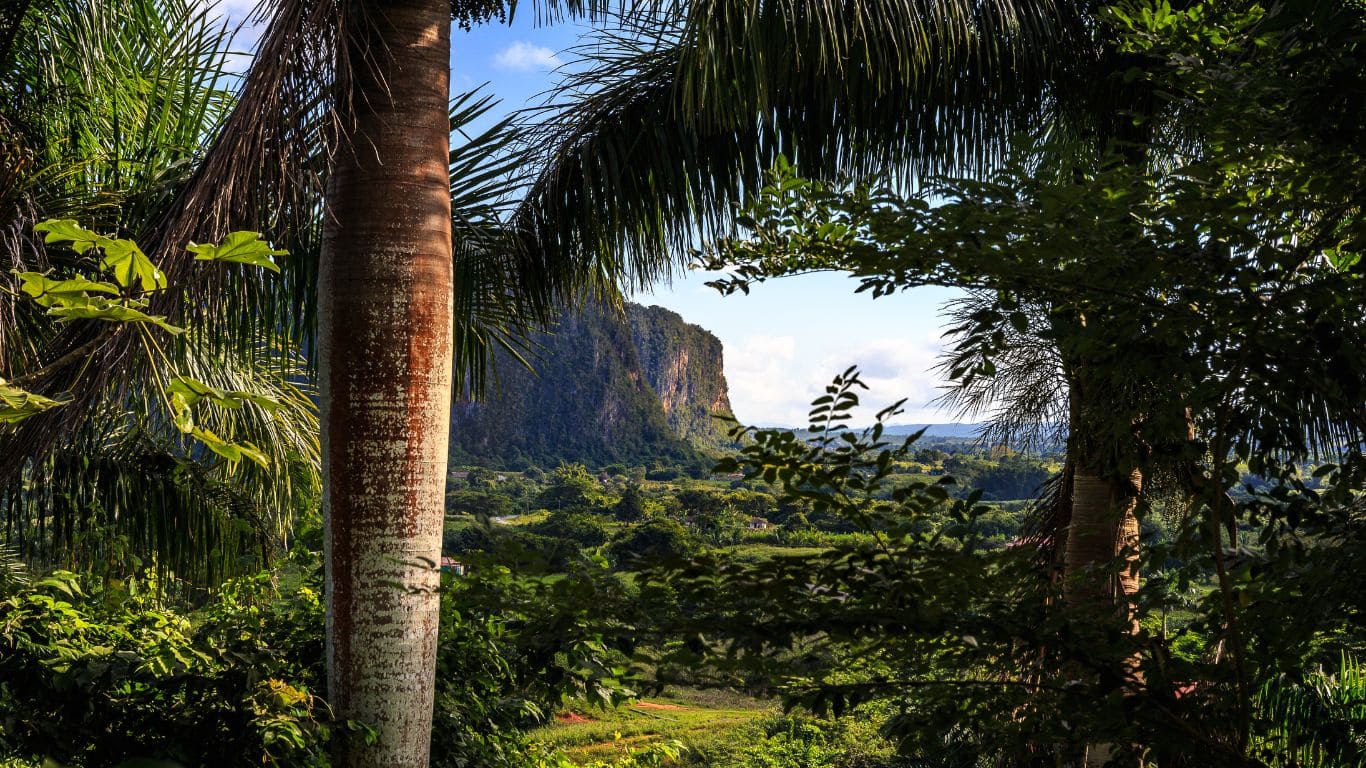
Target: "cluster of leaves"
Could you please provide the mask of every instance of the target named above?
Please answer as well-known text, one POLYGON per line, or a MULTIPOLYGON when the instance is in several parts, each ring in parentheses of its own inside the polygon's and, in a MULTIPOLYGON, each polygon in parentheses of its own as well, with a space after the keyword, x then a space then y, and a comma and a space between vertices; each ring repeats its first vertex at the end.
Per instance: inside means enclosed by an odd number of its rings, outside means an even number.
MULTIPOLYGON (((16 272, 20 291, 59 323, 87 320, 135 327, 150 325, 177 336, 186 330, 169 324, 164 316, 150 315, 143 311, 151 304, 150 294, 168 289, 167 277, 132 240, 108 237, 81 227, 73 220, 47 220, 34 227, 47 244, 63 245, 88 260, 95 277, 110 277, 106 280, 83 277, 56 278, 40 272, 16 272)), ((266 456, 249 442, 232 442, 195 423, 194 411, 201 403, 235 411, 248 403, 270 412, 280 407, 278 400, 266 394, 244 391, 226 391, 183 375, 173 375, 168 382, 158 383, 171 419, 177 428, 234 465, 245 457, 265 468, 269 465, 266 456)), ((273 249, 254 232, 233 232, 217 244, 191 244, 186 248, 200 261, 244 264, 279 271, 272 258, 286 252, 273 249)), ((0 393, 0 423, 17 423, 63 403, 21 390, 9 382, 0 393)), ((167 359, 155 336, 144 331, 142 341, 150 357, 167 359)))
MULTIPOLYGON (((633 646, 626 632, 632 614, 631 595, 601 555, 577 556, 563 568, 527 552, 495 551, 472 556, 470 574, 453 582, 447 600, 456 624, 496 622, 504 628, 501 645, 522 703, 532 723, 548 714, 556 705, 570 698, 594 704, 613 705, 632 695, 624 681, 628 674, 626 661, 633 646), (511 559, 520 560, 516 571, 501 563, 511 559)), ((463 683, 455 677, 442 684, 457 690, 463 683)))
POLYGON ((226 583, 214 601, 192 616, 163 605, 154 586, 144 583, 107 584, 97 593, 88 592, 74 573, 55 572, 0 599, 0 747, 19 754, 44 756, 69 765, 115 765, 133 758, 163 758, 189 764, 325 765, 325 746, 332 724, 329 710, 314 693, 320 688, 322 603, 316 588, 304 585, 284 594, 267 575, 226 583))
POLYGON ((594 759, 586 762, 573 760, 558 752, 535 748, 530 753, 526 768, 660 768, 667 766, 677 765, 679 760, 687 751, 683 744, 675 740, 647 744, 642 747, 634 747, 621 743, 612 757, 594 759))
MULTIPOLYGON (((919 768, 923 764, 902 759, 892 754, 889 743, 878 733, 878 712, 861 710, 843 718, 819 718, 796 713, 769 716, 742 732, 744 737, 698 748, 699 755, 690 755, 692 764, 738 768, 791 768, 798 766, 817 768, 919 768)), ((931 764, 946 767, 956 765, 941 754, 941 760, 931 764)))
MULTIPOLYGON (((70 568, 115 569, 119 560, 133 563, 121 575, 136 573, 146 561, 200 585, 256 568, 257 556, 266 560, 281 541, 295 510, 315 492, 318 451, 316 407, 299 381, 297 359, 290 354, 257 350, 255 363, 239 363, 235 357, 205 354, 201 329, 174 327, 161 315, 149 314, 151 304, 176 287, 133 240, 105 236, 65 219, 44 221, 35 227, 53 261, 46 271, 16 271, 15 310, 33 314, 33 339, 85 333, 90 342, 70 353, 94 366, 94 347, 118 333, 134 336, 145 387, 117 386, 113 402, 70 441, 41 460, 24 460, 19 477, 5 489, 10 537, 28 558, 70 568)), ((0 385, 0 418, 6 440, 21 441, 34 417, 56 410, 89 408, 89 403, 69 404, 70 395, 54 392, 38 395, 19 386, 51 387, 52 363, 0 385)), ((236 265, 257 271, 279 271, 274 258, 283 255, 253 232, 233 232, 214 244, 190 244, 187 249, 199 263, 236 265)))
MULTIPOLYGON (((687 561, 657 562, 639 577, 641 602, 675 610, 652 609, 642 635, 660 680, 745 686, 779 695, 788 706, 839 715, 874 702, 884 714, 883 730, 908 756, 958 756, 969 762, 986 757, 1061 754, 1087 740, 1120 738, 1150 746, 1147 758, 1163 763, 1199 753, 1222 765, 1244 759, 1225 741, 1237 701, 1235 671, 1217 655, 1180 656, 1172 649, 1193 638, 1210 648, 1229 641, 1211 556, 1198 554, 1180 566, 1154 570, 1135 606, 1144 631, 1132 636, 1118 616, 1105 621, 1063 605, 1056 586, 1038 577, 1032 545, 1002 549, 983 546, 990 534, 990 511, 975 492, 960 500, 950 493, 952 479, 904 484, 883 469, 915 451, 915 437, 895 444, 880 440, 879 424, 860 434, 831 427, 830 417, 850 412, 857 401, 857 371, 839 378, 812 417, 830 441, 814 446, 778 430, 745 430, 749 444, 727 468, 779 480, 787 497, 806 499, 817 509, 849 518, 868 538, 834 545, 820 554, 749 561, 710 552, 687 561), (1184 607, 1197 615, 1172 638, 1147 618, 1184 607), (1135 691, 1112 671, 1138 657, 1146 685, 1135 691)), ((1273 556, 1260 549, 1232 552, 1239 593, 1240 621, 1252 651, 1250 676, 1258 681, 1248 750, 1275 765, 1289 759, 1286 744, 1303 754, 1360 755, 1350 734, 1356 733, 1355 667, 1348 665, 1331 678, 1313 670, 1328 657, 1365 648, 1358 623, 1360 580, 1345 575, 1347 561, 1361 552, 1359 458, 1342 467, 1241 498, 1234 512, 1240 519, 1278 519, 1262 536, 1273 556), (1288 513, 1302 522, 1296 531, 1283 525, 1288 513), (1273 497, 1296 512, 1269 510, 1273 497)), ((1193 550, 1210 534, 1195 520, 1182 535, 1193 550)))
MULTIPOLYGON (((171 608, 153 583, 111 581, 91 592, 75 574, 60 572, 0 592, 0 754, 36 755, 74 766, 116 765, 128 759, 153 758, 189 765, 236 764, 327 766, 329 737, 339 728, 368 732, 363 723, 335 720, 323 698, 323 610, 316 559, 300 549, 287 570, 237 579, 224 584, 206 604, 192 611, 171 608)), ((443 594, 433 735, 433 765, 523 768, 539 759, 558 766, 559 757, 535 752, 524 734, 567 699, 613 706, 632 694, 621 681, 627 673, 618 617, 625 614, 622 587, 599 558, 568 574, 523 575, 483 562, 466 577, 451 580, 443 594)), ((622 766, 656 765, 664 752, 626 755, 622 766)))
MULTIPOLYGON (((711 681, 765 689, 818 713, 841 714, 891 693, 900 694, 892 733, 913 749, 913 735, 943 733, 965 716, 962 707, 971 701, 976 716, 1001 718, 1003 725, 990 735, 993 743, 1018 745, 1029 734, 1066 726, 1031 721, 1021 710, 1028 683, 1001 679, 1001 665, 1021 663, 1027 652, 1016 642, 1044 625, 1039 581, 1027 578, 1027 558, 1016 552, 983 548, 978 519, 988 511, 975 494, 959 500, 949 493, 953 480, 893 482, 892 464, 912 454, 915 436, 892 444, 882 440, 882 421, 861 435, 839 428, 857 404, 861 379, 852 369, 841 376, 812 408, 812 431, 821 436, 814 442, 801 441, 791 431, 736 429, 748 445, 719 468, 781 484, 784 499, 804 499, 819 513, 841 516, 869 536, 816 554, 749 562, 710 552, 687 563, 665 563, 641 575, 641 593, 668 592, 686 609, 660 630, 685 642, 661 643, 664 652, 657 660, 661 677, 710 668, 711 681)), ((898 412, 894 406, 882 412, 884 420, 898 412)))

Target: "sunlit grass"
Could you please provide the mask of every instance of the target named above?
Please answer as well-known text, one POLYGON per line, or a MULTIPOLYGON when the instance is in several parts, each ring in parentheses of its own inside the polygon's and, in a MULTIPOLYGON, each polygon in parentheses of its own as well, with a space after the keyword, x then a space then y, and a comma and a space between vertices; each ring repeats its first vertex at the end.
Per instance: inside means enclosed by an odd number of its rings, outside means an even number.
POLYGON ((690 746, 700 746, 733 737, 735 732, 776 710, 770 703, 733 693, 713 691, 670 690, 661 695, 612 709, 600 709, 583 705, 566 709, 557 716, 557 721, 536 730, 532 738, 561 750, 572 759, 585 761, 610 755, 623 748, 676 739, 690 746))

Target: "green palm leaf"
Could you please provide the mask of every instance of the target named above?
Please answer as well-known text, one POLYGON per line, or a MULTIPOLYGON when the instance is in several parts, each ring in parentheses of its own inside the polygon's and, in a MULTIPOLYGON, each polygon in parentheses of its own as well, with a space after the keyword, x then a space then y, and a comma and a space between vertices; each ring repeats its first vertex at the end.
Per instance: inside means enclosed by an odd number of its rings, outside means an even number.
POLYGON ((736 203, 757 187, 777 156, 788 155, 806 175, 890 173, 908 182, 924 174, 979 171, 1001 161, 1013 135, 1039 127, 1048 112, 1050 85, 1060 77, 1061 64, 1088 45, 1081 12, 1074 4, 1035 0, 1020 2, 865 1, 850 3, 710 0, 648 17, 633 16, 582 48, 553 104, 530 115, 542 127, 533 140, 545 149, 545 165, 514 219, 530 251, 548 259, 565 250, 583 249, 593 257, 579 261, 574 280, 603 288, 626 278, 641 284, 668 275, 699 234, 705 237, 724 231, 736 203))

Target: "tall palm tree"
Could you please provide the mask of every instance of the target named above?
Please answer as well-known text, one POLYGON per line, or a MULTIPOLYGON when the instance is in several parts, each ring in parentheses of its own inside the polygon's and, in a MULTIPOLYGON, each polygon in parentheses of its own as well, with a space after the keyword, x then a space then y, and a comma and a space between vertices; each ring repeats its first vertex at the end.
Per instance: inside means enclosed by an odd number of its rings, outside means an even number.
POLYGON ((350 69, 337 94, 348 106, 340 128, 340 144, 327 180, 327 213, 319 281, 319 340, 322 413, 329 699, 339 712, 358 717, 377 730, 381 750, 363 749, 357 739, 344 751, 342 765, 427 766, 434 688, 440 552, 452 388, 453 296, 448 131, 450 5, 444 0, 409 0, 404 2, 355 4, 347 10, 354 25, 342 55, 364 64, 350 69))
MULTIPOLYGON (((613 264, 554 279, 555 261, 520 258, 492 209, 473 198, 508 189, 507 173, 517 162, 488 163, 447 146, 452 125, 487 107, 464 100, 448 111, 449 25, 484 19, 498 7, 419 0, 398 2, 281 0, 260 11, 271 22, 230 115, 190 143, 213 139, 187 179, 165 188, 162 202, 138 229, 138 239, 157 260, 173 288, 152 295, 150 311, 196 327, 215 350, 259 351, 253 339, 313 343, 319 361, 323 404, 323 502, 326 521, 329 695, 338 716, 366 726, 339 739, 338 761, 347 765, 427 765, 432 705, 439 549, 454 355, 476 388, 484 377, 483 354, 491 345, 512 346, 519 326, 553 312, 549 301, 570 294, 580 273, 610 274, 613 264), (246 271, 196 272, 182 245, 244 227, 286 231, 293 256, 282 285, 246 271), (453 272, 474 279, 520 282, 452 287, 453 272), (452 328, 453 305, 470 314, 457 339, 452 328), (322 254, 315 267, 307 258, 321 228, 322 254), (471 236, 452 246, 453 225, 471 236), (320 330, 309 332, 315 306, 320 330), (452 169, 473 177, 453 180, 452 169)), ((34 417, 3 436, 0 459, 13 476, 61 451, 62 436, 97 418, 99 404, 138 364, 130 336, 77 326, 33 354, 31 389, 69 393, 71 404, 34 417)), ((40 22, 36 6, 27 4, 2 20, 20 30, 40 22)), ((500 139, 485 133, 474 143, 498 144, 500 139)), ((561 7, 577 13, 586 6, 572 0, 561 7)))

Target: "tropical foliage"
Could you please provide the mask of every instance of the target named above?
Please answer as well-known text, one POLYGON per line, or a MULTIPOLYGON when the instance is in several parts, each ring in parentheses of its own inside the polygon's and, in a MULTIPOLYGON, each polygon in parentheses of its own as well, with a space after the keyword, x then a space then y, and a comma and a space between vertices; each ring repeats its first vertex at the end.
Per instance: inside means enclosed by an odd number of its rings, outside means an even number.
MULTIPOLYGON (((1339 68, 1336 45, 1357 35, 1293 8, 1279 9, 1294 21, 1252 10, 1139 4, 1117 6, 1107 14, 1130 55, 1145 57, 1148 67, 1130 73, 1177 100, 1202 133, 1194 149, 1158 143, 1153 154, 1180 159, 1150 170, 1121 158, 1084 169, 1025 154, 986 180, 949 179, 914 197, 870 186, 835 188, 797 178, 783 165, 742 220, 750 238, 724 243, 712 266, 731 268, 722 290, 745 290, 770 276, 820 269, 849 270, 874 297, 922 284, 946 284, 982 290, 960 326, 947 373, 978 402, 989 401, 994 383, 1021 343, 1056 348, 1073 407, 1069 440, 1110 465, 1136 467, 1144 476, 1139 515, 1170 493, 1181 499, 1177 541, 1144 555, 1148 584, 1120 604, 1134 641, 1111 643, 1107 654, 1074 650, 1050 663, 1045 651, 1114 627, 1099 614, 1039 646, 1036 661, 1019 660, 1019 682, 1042 675, 1040 692, 1008 709, 1045 701, 1047 679, 1088 680, 1079 670, 1093 669, 1091 700, 1116 707, 1095 707, 1091 733, 1044 736, 1040 742, 1141 745, 1152 757, 1202 753, 1237 762, 1255 740, 1254 689, 1289 658, 1304 658, 1310 636, 1341 630, 1332 617, 1288 634, 1253 607, 1288 608, 1270 597, 1298 577, 1286 539, 1302 540, 1318 515, 1346 516, 1330 538, 1345 543, 1355 510, 1363 426, 1358 325, 1349 317, 1361 294, 1358 147, 1306 127, 1304 110, 1350 96, 1297 86, 1306 66, 1360 94, 1360 81, 1339 68), (1218 585, 1200 605, 1199 627, 1221 651, 1191 669, 1169 661, 1161 641, 1149 646, 1139 627, 1166 578, 1185 585, 1204 572, 1218 585), (1175 746, 1156 721, 1145 725, 1143 696, 1161 695, 1164 680, 1201 680, 1204 705, 1226 719, 1203 721, 1166 703, 1153 714, 1175 714, 1197 742, 1175 746), (1304 463, 1334 461, 1321 470, 1326 491, 1305 498, 1304 463), (1253 528, 1264 554, 1235 549, 1243 525, 1253 528), (1293 50, 1294 70, 1277 55, 1258 55, 1273 49, 1293 50), (1256 478, 1245 489, 1239 468, 1256 478)), ((1064 596, 1077 578, 1135 579, 1134 541, 1114 549, 1116 560, 1092 576, 1071 572, 1071 539, 1080 535, 1072 518, 1064 596)), ((1064 562, 1053 553, 1064 518, 1047 517, 1034 540, 1045 568, 1064 562)), ((765 460, 792 473, 817 461, 770 439, 765 460)), ((1359 120, 1329 106, 1346 135, 1359 135, 1359 120)), ((1353 9, 1334 19, 1360 31, 1361 13, 1353 9)), ((1044 420, 1060 410, 1044 399, 1033 416, 1044 420)), ((993 617, 992 627, 1011 626, 1006 617, 993 617)), ((1042 619, 1026 623, 1037 638, 1042 619)), ((1055 384, 1035 391, 1066 392, 1055 384)))
MULTIPOLYGON (((873 298, 928 284, 963 287, 944 368, 957 406, 996 418, 990 440, 1030 449, 1066 448, 1064 464, 1034 455, 936 456, 919 435, 890 437, 893 404, 866 433, 844 429, 863 382, 849 369, 813 405, 810 431, 735 429, 739 450, 706 486, 680 484, 683 467, 557 468, 546 482, 482 472, 448 494, 446 543, 464 573, 435 594, 435 563, 400 568, 429 582, 436 701, 377 713, 432 727, 435 765, 567 765, 525 735, 563 705, 611 707, 654 685, 730 686, 834 719, 782 719, 725 754, 615 744, 605 764, 888 765, 900 760, 952 765, 1080 763, 1347 765, 1361 764, 1361 571, 1366 389, 1363 69, 1361 4, 1125 1, 1113 3, 701 3, 623 15, 562 90, 574 104, 514 152, 518 126, 500 122, 445 157, 453 237, 450 265, 456 324, 452 355, 463 390, 475 396, 489 379, 491 348, 509 365, 536 358, 526 330, 559 314, 556 302, 667 274, 674 249, 739 226, 704 255, 730 293, 812 269, 850 272, 873 298), (840 730, 851 712, 880 730, 861 753, 840 730), (1088 493, 1114 520, 1071 516, 1088 493), (1101 541, 1101 557, 1072 556, 1085 536, 1101 541), (1023 523, 1018 497, 1042 488, 1023 523)), ((337 96, 375 74, 357 62, 387 49, 358 4, 277 2, 255 66, 234 95, 225 86, 225 33, 187 0, 103 4, 36 0, 0 6, 0 246, 10 258, 0 333, 0 750, 92 767, 145 756, 188 763, 328 764, 337 746, 373 747, 388 721, 349 721, 353 678, 323 669, 324 645, 350 642, 345 625, 325 641, 316 521, 304 524, 291 562, 278 557, 317 501, 319 452, 309 379, 317 308, 323 194, 361 101, 337 96)), ((492 102, 475 94, 437 105, 434 137, 484 116, 492 102)), ((387 571, 358 579, 359 614, 394 603, 387 571)), ((500 8, 474 2, 453 9, 466 25, 500 15, 500 8)), ((599 446, 584 458, 634 460, 639 453, 599 446)), ((440 473, 418 478, 438 513, 440 473)), ((328 552, 353 532, 331 516, 328 552)), ((330 254, 350 247, 329 219, 330 254)))

